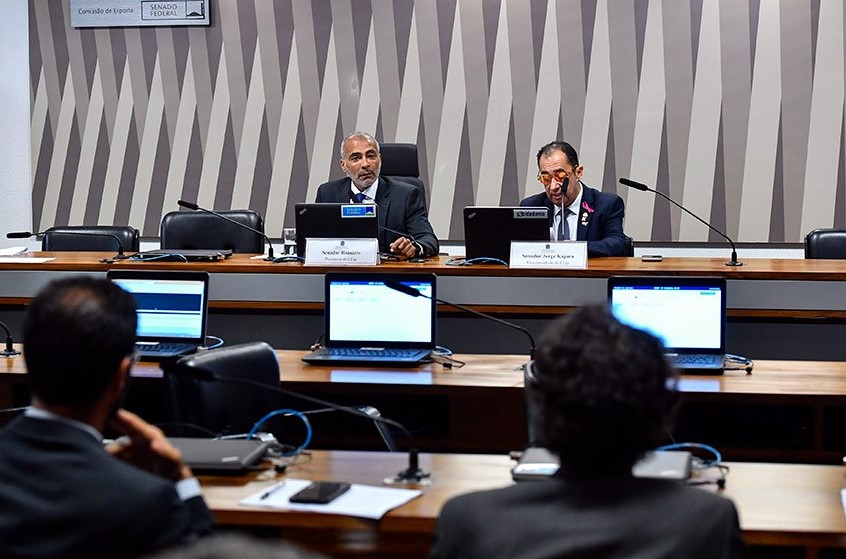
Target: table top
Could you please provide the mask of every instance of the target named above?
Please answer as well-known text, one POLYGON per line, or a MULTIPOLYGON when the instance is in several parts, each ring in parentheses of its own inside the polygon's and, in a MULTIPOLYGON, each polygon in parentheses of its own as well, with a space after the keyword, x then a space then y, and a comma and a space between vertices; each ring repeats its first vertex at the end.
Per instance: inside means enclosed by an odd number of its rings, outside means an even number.
MULTIPOLYGON (((610 257, 589 259, 587 269, 521 269, 492 264, 465 266, 448 265, 449 256, 439 256, 422 263, 398 262, 384 262, 378 266, 378 270, 415 273, 423 271, 446 275, 511 276, 607 277, 611 275, 639 275, 650 274, 675 275, 719 276, 731 279, 801 279, 842 281, 846 275, 846 260, 821 260, 786 258, 748 258, 743 260, 743 266, 727 267, 723 258, 689 257, 667 257, 659 262, 644 262, 635 257, 610 257)), ((227 260, 216 262, 195 262, 189 263, 121 260, 110 263, 99 262, 112 257, 113 253, 91 252, 33 252, 26 256, 34 258, 52 258, 47 262, 20 263, 20 256, 13 260, 0 258, 0 270, 16 270, 31 269, 63 271, 81 270, 92 271, 104 271, 115 268, 150 269, 182 269, 205 270, 210 272, 280 274, 301 273, 322 274, 339 268, 323 266, 305 266, 300 262, 269 263, 249 254, 235 254, 227 260)), ((342 269, 356 271, 373 271, 371 266, 351 266, 342 269)))
MULTIPOLYGON (((741 525, 748 543, 766 545, 807 545, 846 546, 846 521, 840 495, 844 483, 843 466, 760 463, 729 463, 730 470, 723 495, 734 501, 738 509, 741 525)), ((271 485, 276 479, 253 475, 239 478, 201 477, 204 495, 218 522, 228 524, 315 527, 373 530, 410 533, 431 532, 443 503, 453 496, 472 491, 500 487, 511 484, 509 457, 496 455, 422 454, 420 458, 421 467, 433 475, 434 485, 422 488, 422 496, 390 512, 378 523, 347 517, 243 507, 237 504, 239 500, 271 485)), ((383 478, 393 475, 407 465, 407 455, 400 453, 337 451, 313 451, 309 457, 288 468, 287 475, 293 478, 343 481, 380 486, 383 478)))

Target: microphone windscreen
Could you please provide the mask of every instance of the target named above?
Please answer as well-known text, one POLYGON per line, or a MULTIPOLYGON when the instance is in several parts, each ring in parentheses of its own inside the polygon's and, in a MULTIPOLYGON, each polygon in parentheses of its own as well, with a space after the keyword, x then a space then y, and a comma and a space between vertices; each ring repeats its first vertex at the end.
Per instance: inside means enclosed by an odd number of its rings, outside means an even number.
POLYGON ((631 180, 627 178, 620 178, 619 183, 632 188, 642 191, 647 191, 652 190, 644 184, 637 182, 631 180))
POLYGON ((199 206, 195 203, 190 202, 183 200, 178 200, 177 203, 180 207, 183 207, 188 209, 195 210, 199 209, 199 206))
POLYGON ((28 238, 33 236, 33 233, 32 233, 28 231, 23 231, 21 232, 13 232, 7 233, 6 237, 12 239, 24 238, 28 238))

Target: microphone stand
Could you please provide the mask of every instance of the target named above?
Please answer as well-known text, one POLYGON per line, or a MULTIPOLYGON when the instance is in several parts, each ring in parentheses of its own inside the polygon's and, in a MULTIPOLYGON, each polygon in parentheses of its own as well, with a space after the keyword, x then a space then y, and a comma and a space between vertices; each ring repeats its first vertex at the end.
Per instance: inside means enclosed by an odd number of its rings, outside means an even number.
POLYGON ((5 345, 5 349, 0 352, 0 356, 5 357, 13 357, 21 354, 21 352, 14 349, 13 344, 13 339, 11 335, 10 331, 6 325, 2 322, 0 322, 0 326, 5 330, 6 336, 5 345))
POLYGON ((619 183, 637 190, 652 192, 662 197, 697 220, 705 225, 710 229, 726 239, 730 244, 732 249, 730 261, 725 263, 726 266, 742 266, 743 262, 738 262, 735 244, 727 235, 710 224, 692 212, 663 193, 644 184, 625 178, 620 178, 619 183))
POLYGON ((231 218, 218 212, 207 209, 199 206, 195 203, 188 202, 184 200, 178 200, 177 205, 184 208, 192 210, 204 212, 217 217, 254 233, 261 235, 268 242, 268 249, 267 256, 262 260, 270 262, 279 262, 283 260, 276 260, 272 244, 270 238, 263 232, 231 218))
POLYGON ((276 386, 266 384, 249 379, 222 376, 206 369, 186 366, 177 362, 166 366, 167 371, 175 374, 189 377, 203 381, 213 381, 253 387, 267 390, 298 399, 314 404, 327 407, 375 422, 392 426, 400 430, 408 438, 410 445, 408 467, 393 476, 384 478, 383 483, 390 485, 410 485, 427 486, 432 484, 431 474, 421 469, 419 465, 419 454, 413 435, 405 426, 398 422, 375 414, 344 406, 318 398, 276 386))

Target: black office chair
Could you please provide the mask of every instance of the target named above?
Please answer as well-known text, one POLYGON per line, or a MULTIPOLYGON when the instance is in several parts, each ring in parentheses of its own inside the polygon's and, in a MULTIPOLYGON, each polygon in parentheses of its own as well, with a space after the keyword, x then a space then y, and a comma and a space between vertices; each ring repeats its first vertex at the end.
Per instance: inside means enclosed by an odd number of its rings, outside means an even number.
POLYGON ((174 428, 166 430, 169 434, 183 436, 203 436, 211 434, 234 434, 247 433, 256 422, 269 412, 281 407, 282 399, 280 395, 257 386, 248 386, 217 380, 200 380, 191 377, 191 370, 203 370, 224 378, 234 378, 254 381, 264 385, 278 387, 280 380, 278 362, 274 350, 265 342, 252 342, 207 351, 184 357, 174 362, 163 363, 167 402, 166 407, 174 428))
POLYGON ((804 245, 805 259, 846 259, 846 230, 842 229, 814 229, 805 236, 804 245))
POLYGON ((138 252, 140 247, 139 230, 129 226, 101 226, 58 226, 47 229, 42 238, 42 251, 85 251, 118 252, 118 240, 123 252, 138 252))
POLYGON ((417 187, 423 195, 424 205, 426 201, 426 189, 419 175, 418 151, 416 144, 400 143, 380 143, 380 151, 382 159, 380 174, 389 178, 394 178, 417 187))
MULTIPOLYGON (((237 253, 264 253, 264 238, 260 235, 226 221, 212 214, 201 212, 174 211, 165 215, 161 223, 161 248, 170 250, 211 249, 227 249, 237 253)), ((254 210, 228 210, 218 212, 258 231, 264 231, 263 218, 254 210)))

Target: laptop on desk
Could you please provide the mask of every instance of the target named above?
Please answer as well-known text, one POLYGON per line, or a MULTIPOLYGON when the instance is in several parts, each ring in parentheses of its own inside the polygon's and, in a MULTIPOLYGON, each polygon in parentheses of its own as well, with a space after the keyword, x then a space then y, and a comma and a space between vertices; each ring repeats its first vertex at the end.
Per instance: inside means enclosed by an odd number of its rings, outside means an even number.
POLYGON ((302 358, 306 363, 327 365, 416 366, 428 358, 436 343, 435 329, 436 319, 436 278, 433 274, 378 273, 326 273, 325 278, 324 323, 324 347, 302 358), (391 281, 406 284, 427 297, 415 297, 395 290, 384 284, 391 281))
POLYGON ((468 206, 463 209, 466 260, 483 258, 500 260, 510 265, 511 241, 548 241, 550 237, 550 227, 547 207, 520 207, 468 206))
POLYGON ((725 360, 726 283, 724 278, 666 277, 633 277, 615 276, 608 279, 608 298, 612 314, 620 321, 633 327, 648 331, 662 341, 667 351, 668 357, 676 368, 691 374, 718 374, 723 371, 725 360))
POLYGON ((264 456, 267 450, 271 446, 271 442, 252 439, 214 439, 170 437, 169 441, 181 451, 184 462, 197 474, 243 473, 255 467, 264 456))
POLYGON ((207 272, 190 271, 118 270, 110 270, 106 277, 134 296, 137 308, 137 337, 136 350, 141 359, 157 361, 174 358, 194 351, 205 342, 207 315, 209 276, 207 272))

